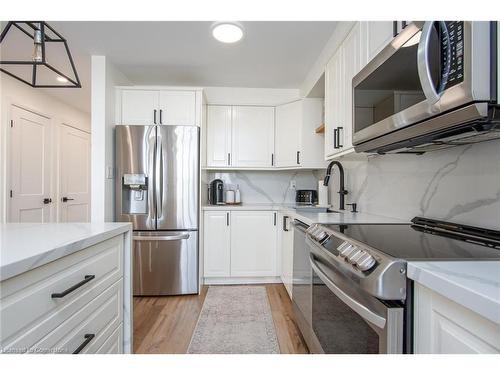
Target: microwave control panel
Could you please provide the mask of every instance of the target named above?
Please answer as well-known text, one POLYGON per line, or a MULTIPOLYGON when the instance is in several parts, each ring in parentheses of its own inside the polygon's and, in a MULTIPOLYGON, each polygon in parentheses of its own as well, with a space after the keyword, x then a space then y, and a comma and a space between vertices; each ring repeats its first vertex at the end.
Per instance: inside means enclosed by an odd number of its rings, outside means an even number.
POLYGON ((442 53, 442 59, 441 63, 444 71, 449 63, 449 72, 446 80, 445 90, 464 81, 464 69, 463 65, 464 55, 464 21, 447 21, 445 22, 447 30, 441 32, 442 53), (451 61, 447 61, 449 56, 451 61), (447 49, 450 53, 446 53, 447 49))

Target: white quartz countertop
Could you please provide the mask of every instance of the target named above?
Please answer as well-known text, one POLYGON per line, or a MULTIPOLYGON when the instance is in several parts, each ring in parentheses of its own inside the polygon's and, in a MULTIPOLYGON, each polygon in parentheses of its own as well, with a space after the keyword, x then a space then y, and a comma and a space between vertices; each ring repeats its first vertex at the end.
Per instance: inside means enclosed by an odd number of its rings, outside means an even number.
POLYGON ((2 281, 50 262, 131 230, 133 226, 129 223, 49 223, 45 224, 31 223, 10 223, 0 225, 0 281, 2 281))
POLYGON ((431 262, 408 262, 408 277, 426 287, 494 322, 500 325, 500 261, 435 261, 431 262))
POLYGON ((267 204, 249 204, 235 205, 203 206, 202 210, 220 210, 224 211, 239 210, 274 210, 279 211, 293 218, 301 221, 308 225, 315 223, 330 224, 359 224, 382 223, 390 224, 391 223, 407 223, 408 221, 383 216, 359 212, 353 213, 347 210, 336 212, 318 212, 299 209, 295 208, 296 204, 275 204, 269 203, 267 204))

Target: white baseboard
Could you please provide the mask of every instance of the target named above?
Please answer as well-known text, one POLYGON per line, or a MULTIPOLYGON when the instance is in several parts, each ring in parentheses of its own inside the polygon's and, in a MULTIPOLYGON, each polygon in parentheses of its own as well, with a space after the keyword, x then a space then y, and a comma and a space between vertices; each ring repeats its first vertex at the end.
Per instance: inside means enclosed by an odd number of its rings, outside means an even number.
POLYGON ((204 277, 204 285, 234 285, 255 284, 263 284, 282 283, 281 277, 204 277))

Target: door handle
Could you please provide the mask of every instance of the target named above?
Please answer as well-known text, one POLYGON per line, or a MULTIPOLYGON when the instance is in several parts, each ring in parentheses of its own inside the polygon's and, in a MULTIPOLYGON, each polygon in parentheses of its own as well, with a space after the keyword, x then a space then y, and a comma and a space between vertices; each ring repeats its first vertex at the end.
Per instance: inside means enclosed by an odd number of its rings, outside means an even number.
POLYGON ((160 109, 159 112, 159 123, 162 124, 162 109, 160 109))
POLYGON ((438 89, 435 88, 432 77, 429 64, 429 56, 430 40, 434 23, 434 21, 426 21, 422 29, 422 32, 418 46, 417 55, 417 61, 418 73, 423 92, 429 104, 434 105, 440 100, 442 92, 446 86, 449 72, 451 68, 451 48, 449 35, 447 31, 446 24, 444 21, 438 21, 447 40, 448 49, 443 53, 447 53, 447 64, 444 72, 441 77, 441 81, 438 89))
POLYGON ((290 217, 286 216, 283 216, 283 231, 289 231, 289 229, 287 229, 287 219, 290 217))
POLYGON ((157 111, 155 108, 154 113, 154 124, 158 123, 156 121, 156 115, 157 111))
POLYGON ((343 146, 344 145, 340 143, 340 133, 341 129, 343 132, 343 127, 338 127, 337 130, 337 144, 338 148, 342 148, 343 146))
POLYGON ((43 201, 44 204, 48 204, 52 202, 52 199, 50 198, 44 198, 43 201))
POLYGON ((95 278, 95 275, 85 275, 83 280, 60 293, 52 293, 50 297, 54 299, 58 298, 62 298, 69 294, 75 290, 81 287, 95 278))
POLYGON ((189 239, 190 235, 188 234, 181 234, 183 235, 163 236, 133 236, 133 240, 136 241, 171 241, 189 239))
POLYGON ((333 144, 334 149, 338 149, 339 148, 337 142, 337 140, 338 128, 334 128, 333 141, 334 139, 334 146, 333 144))
POLYGON ((62 197, 61 201, 64 202, 72 201, 76 199, 69 198, 67 197, 62 197))
POLYGON ((83 342, 73 353, 73 354, 77 354, 81 352, 90 342, 95 336, 95 334, 85 334, 84 337, 85 340, 83 342))
POLYGON ((297 151, 296 156, 296 161, 297 165, 300 165, 300 151, 297 151))
POLYGON ((332 281, 328 277, 318 266, 312 255, 310 255, 310 263, 313 270, 325 284, 331 292, 335 294, 339 299, 353 310, 363 318, 369 322, 373 324, 382 329, 386 326, 386 318, 379 315, 372 311, 362 304, 352 298, 340 288, 332 281))

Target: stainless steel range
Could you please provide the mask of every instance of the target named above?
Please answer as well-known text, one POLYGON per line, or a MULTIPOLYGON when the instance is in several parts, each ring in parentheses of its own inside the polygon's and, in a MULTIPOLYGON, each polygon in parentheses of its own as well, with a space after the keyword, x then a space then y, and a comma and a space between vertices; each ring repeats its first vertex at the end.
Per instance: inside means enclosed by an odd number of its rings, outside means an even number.
POLYGON ((406 265, 408 260, 480 260, 491 259, 500 260, 500 232, 486 229, 415 217, 410 224, 373 224, 327 225, 315 224, 309 227, 302 223, 295 221, 293 302, 298 324, 311 351, 317 353, 412 353, 412 281, 406 278, 406 265))

